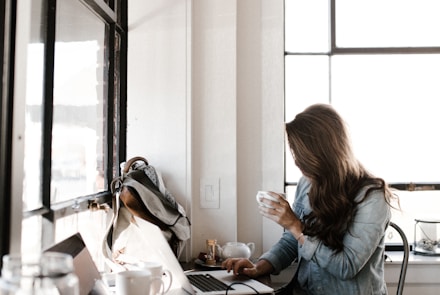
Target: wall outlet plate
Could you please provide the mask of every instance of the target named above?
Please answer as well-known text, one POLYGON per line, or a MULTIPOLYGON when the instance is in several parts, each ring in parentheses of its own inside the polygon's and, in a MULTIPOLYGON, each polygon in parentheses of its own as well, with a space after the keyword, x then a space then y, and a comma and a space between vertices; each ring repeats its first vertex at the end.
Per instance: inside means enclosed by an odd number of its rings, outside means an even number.
POLYGON ((220 178, 202 178, 200 181, 200 209, 220 209, 220 178))

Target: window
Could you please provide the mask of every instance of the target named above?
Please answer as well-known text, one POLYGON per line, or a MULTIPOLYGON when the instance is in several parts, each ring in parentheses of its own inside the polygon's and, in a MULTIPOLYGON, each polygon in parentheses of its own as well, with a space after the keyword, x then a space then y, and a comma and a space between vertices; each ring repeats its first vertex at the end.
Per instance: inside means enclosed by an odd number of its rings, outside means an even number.
MULTIPOLYGON (((16 35, 12 42, 15 55, 5 57, 9 62, 7 71, 2 72, 4 76, 12 71, 14 75, 7 75, 8 81, 2 86, 2 117, 9 114, 4 106, 11 105, 13 116, 10 121, 2 120, 1 170, 8 175, 12 174, 11 180, 2 179, 2 203, 21 208, 23 215, 20 232, 12 231, 14 217, 2 216, 2 232, 10 236, 11 241, 21 240, 21 252, 26 253, 37 252, 79 231, 82 235, 91 251, 99 251, 99 239, 107 225, 111 200, 110 181, 118 172, 118 162, 125 157, 126 53, 126 0, 29 0, 25 1, 6 1, 4 11, 6 24, 2 30, 5 34, 16 35), (10 167, 22 167, 18 173, 22 180, 15 183, 10 167), (23 141, 14 138, 14 132, 19 134, 19 129, 23 135, 23 141), (13 139, 10 145, 2 144, 8 135, 13 139), (21 192, 21 203, 13 192, 21 192), (14 90, 10 92, 3 91, 8 88, 14 90)), ((9 252, 10 245, 2 243, 2 255, 9 252)), ((3 49, 6 53, 9 45, 4 42, 3 49)))
MULTIPOLYGON (((315 1, 285 0, 285 92, 286 122, 291 120, 308 105, 319 102, 330 103, 337 109, 348 123, 355 151, 359 159, 368 169, 400 190, 403 211, 408 235, 412 237, 414 216, 436 214, 427 210, 424 202, 439 202, 439 192, 440 140, 435 134, 440 123, 436 106, 440 98, 440 28, 440 2, 433 0, 395 0, 353 1, 349 0, 315 1), (415 206, 409 198, 416 194, 424 201, 415 206)), ((294 164, 288 149, 286 149, 286 185, 288 190, 292 190, 300 176, 300 172, 294 164)))

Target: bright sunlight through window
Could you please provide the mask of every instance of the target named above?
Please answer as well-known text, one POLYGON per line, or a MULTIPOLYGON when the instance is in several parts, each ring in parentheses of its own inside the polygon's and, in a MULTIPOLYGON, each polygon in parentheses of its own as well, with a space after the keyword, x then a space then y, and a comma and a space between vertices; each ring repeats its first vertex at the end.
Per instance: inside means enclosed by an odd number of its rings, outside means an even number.
MULTIPOLYGON (((394 0, 354 1, 350 0, 314 1, 285 0, 285 93, 286 121, 291 121, 297 113, 313 103, 331 103, 341 114, 347 122, 356 154, 361 162, 376 175, 385 179, 389 183, 440 184, 440 139, 437 135, 440 124, 438 113, 438 103, 440 99, 440 25, 440 2, 435 0, 394 0)), ((440 194, 438 190, 420 192, 400 191, 403 212, 393 215, 405 228, 411 239, 415 218, 439 219, 439 213, 431 208, 440 206, 440 194)), ((286 179, 287 185, 296 183, 301 175, 291 158, 290 151, 286 147, 286 179)))

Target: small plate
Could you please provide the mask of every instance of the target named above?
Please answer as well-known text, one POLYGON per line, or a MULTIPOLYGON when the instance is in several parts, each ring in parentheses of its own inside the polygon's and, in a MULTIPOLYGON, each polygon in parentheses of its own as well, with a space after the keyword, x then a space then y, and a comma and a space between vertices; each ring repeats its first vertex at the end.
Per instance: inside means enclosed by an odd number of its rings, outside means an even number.
POLYGON ((222 269, 221 264, 221 262, 218 262, 214 265, 209 265, 205 263, 205 262, 200 259, 196 259, 195 261, 195 265, 196 264, 200 266, 212 269, 222 269))

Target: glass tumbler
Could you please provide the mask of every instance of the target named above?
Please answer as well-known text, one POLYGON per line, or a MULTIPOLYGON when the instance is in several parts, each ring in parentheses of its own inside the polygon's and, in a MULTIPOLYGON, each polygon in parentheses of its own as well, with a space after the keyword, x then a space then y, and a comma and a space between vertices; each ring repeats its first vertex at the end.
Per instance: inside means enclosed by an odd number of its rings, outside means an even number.
POLYGON ((3 256, 3 265, 1 274, 0 289, 0 295, 25 295, 29 294, 42 295, 79 295, 79 283, 78 278, 74 272, 73 258, 70 255, 56 252, 46 252, 37 257, 22 257, 18 255, 7 255, 3 256))

